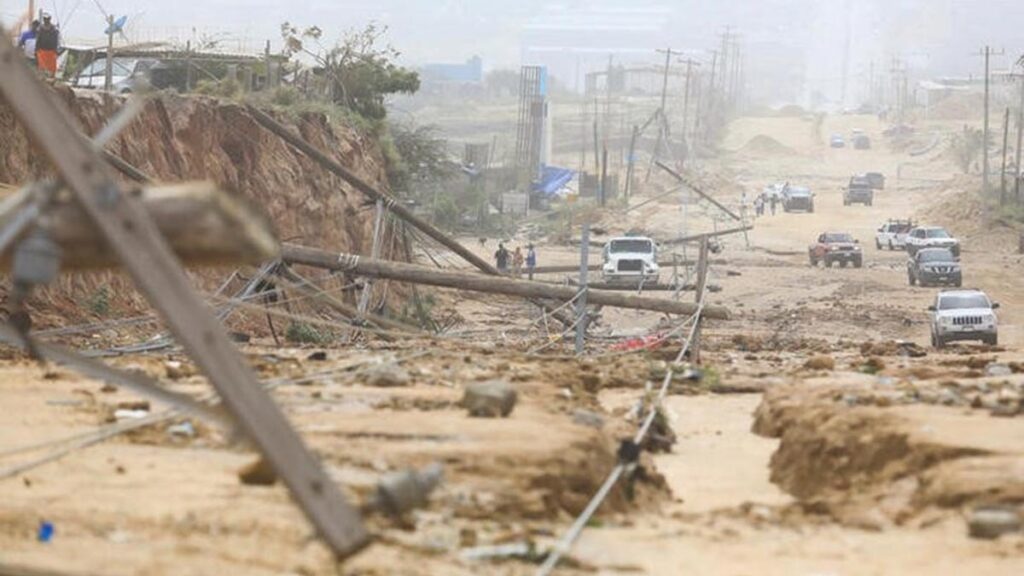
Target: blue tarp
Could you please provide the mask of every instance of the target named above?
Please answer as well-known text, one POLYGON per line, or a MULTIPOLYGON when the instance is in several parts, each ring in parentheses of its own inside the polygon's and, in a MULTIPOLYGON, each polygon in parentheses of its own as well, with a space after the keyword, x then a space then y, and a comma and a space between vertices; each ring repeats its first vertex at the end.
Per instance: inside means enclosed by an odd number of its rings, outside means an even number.
POLYGON ((534 184, 533 191, 546 196, 552 196, 568 184, 576 176, 576 172, 570 169, 551 166, 543 166, 540 180, 534 184))

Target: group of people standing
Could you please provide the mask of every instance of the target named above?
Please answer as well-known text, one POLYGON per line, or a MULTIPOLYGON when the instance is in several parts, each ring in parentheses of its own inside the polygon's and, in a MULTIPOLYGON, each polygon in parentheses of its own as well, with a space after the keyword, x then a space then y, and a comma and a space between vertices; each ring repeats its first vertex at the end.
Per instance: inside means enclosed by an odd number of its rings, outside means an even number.
POLYGON ((511 274, 517 278, 521 278, 523 273, 524 265, 528 274, 528 278, 532 281, 534 275, 534 271, 537 265, 537 256, 534 244, 528 244, 525 255, 518 245, 512 253, 505 247, 504 243, 499 243, 498 249, 494 255, 497 269, 503 274, 511 274))
POLYGON ((51 76, 55 76, 57 71, 57 61, 60 38, 59 28, 52 22, 52 18, 48 13, 43 13, 40 20, 33 20, 29 29, 22 33, 17 44, 23 51, 32 66, 51 76))
POLYGON ((777 195, 763 192, 754 198, 755 217, 764 216, 767 209, 770 209, 771 214, 775 215, 780 201, 777 195))

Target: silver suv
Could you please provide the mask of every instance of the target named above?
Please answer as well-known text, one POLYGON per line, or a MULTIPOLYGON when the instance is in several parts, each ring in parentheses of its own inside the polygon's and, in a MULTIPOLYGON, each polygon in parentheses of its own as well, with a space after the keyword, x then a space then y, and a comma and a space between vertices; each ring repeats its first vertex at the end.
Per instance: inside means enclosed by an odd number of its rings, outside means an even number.
POLYGON ((979 340, 989 345, 996 345, 998 341, 998 319, 994 311, 999 308, 999 303, 992 303, 984 292, 977 290, 950 290, 937 293, 935 304, 929 307, 931 314, 931 342, 934 347, 941 348, 952 341, 979 340))

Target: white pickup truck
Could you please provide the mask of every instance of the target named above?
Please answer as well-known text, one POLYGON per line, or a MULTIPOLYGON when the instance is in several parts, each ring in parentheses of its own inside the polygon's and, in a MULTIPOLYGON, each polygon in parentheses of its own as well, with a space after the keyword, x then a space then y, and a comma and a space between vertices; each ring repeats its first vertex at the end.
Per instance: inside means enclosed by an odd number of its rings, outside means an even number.
POLYGON ((612 238, 605 246, 603 252, 602 278, 607 282, 657 283, 659 278, 659 269, 657 256, 658 250, 655 241, 649 237, 631 236, 612 238))
POLYGON ((908 234, 916 227, 916 223, 910 220, 889 220, 886 224, 882 225, 877 231, 876 236, 876 247, 880 250, 887 248, 890 250, 904 250, 908 234))

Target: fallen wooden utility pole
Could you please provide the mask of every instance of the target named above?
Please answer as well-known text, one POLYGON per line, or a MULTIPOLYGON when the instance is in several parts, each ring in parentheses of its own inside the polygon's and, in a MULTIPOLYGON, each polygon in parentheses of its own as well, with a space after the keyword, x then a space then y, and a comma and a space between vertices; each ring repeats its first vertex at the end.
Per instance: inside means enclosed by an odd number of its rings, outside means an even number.
MULTIPOLYGON (((494 276, 500 276, 501 272, 487 261, 478 256, 440 230, 416 215, 408 208, 392 196, 377 189, 288 129, 269 115, 253 106, 249 105, 248 110, 259 124, 329 171, 342 179, 374 201, 381 201, 389 211, 456 254, 482 272, 494 276)), ((574 320, 560 313, 556 313, 555 317, 564 324, 571 325, 574 320)), ((548 310, 552 309, 542 302, 533 302, 548 310)))
POLYGON ((742 217, 731 210, 709 195, 697 186, 670 167, 661 162, 656 160, 655 164, 669 174, 680 183, 685 185, 706 200, 714 205, 735 220, 742 221, 742 217))
MULTIPOLYGON (((578 265, 552 265, 548 266, 538 266, 533 269, 533 273, 538 275, 549 274, 567 274, 579 272, 580 268, 578 265)), ((691 260, 666 260, 658 263, 660 267, 670 267, 674 265, 683 266, 691 266, 697 264, 697 261, 691 260)), ((603 264, 590 264, 588 270, 592 272, 602 270, 603 264)), ((724 259, 716 259, 709 261, 713 264, 722 265, 729 263, 724 259)))
MULTIPOLYGON (((215 387, 244 434, 251 439, 284 483, 331 550, 339 557, 351 556, 370 542, 359 512, 350 505, 270 396, 260 387, 255 374, 239 354, 222 326, 191 287, 186 274, 157 227, 138 200, 119 185, 107 167, 106 161, 75 128, 75 120, 24 62, 22 52, 9 42, 0 40, 0 92, 31 140, 53 165, 61 179, 110 246, 141 291, 161 315, 165 323, 215 387)), ((7 34, 0 26, 0 36, 7 34)))
MULTIPOLYGON (((188 265, 209 265, 229 263, 259 264, 276 258, 279 246, 268 219, 243 199, 226 193, 208 181, 144 188, 137 197, 146 213, 151 217, 177 257, 188 265)), ((117 255, 78 203, 68 200, 49 207, 41 225, 61 250, 61 265, 63 269, 90 269, 114 267, 120 264, 117 255)), ((6 250, 0 257, 0 267, 6 269, 10 264, 12 251, 6 250)), ((14 217, 14 213, 0 213, 0 226, 14 217)))
MULTIPOLYGON (((364 259, 354 255, 340 254, 286 243, 282 248, 282 259, 285 263, 303 265, 330 270, 347 271, 357 275, 463 290, 529 298, 568 301, 576 296, 579 288, 500 277, 492 277, 471 272, 446 271, 428 267, 396 262, 364 259)), ((697 311, 697 304, 609 292, 593 291, 588 294, 588 303, 595 305, 654 311, 668 314, 689 315, 697 311)), ((720 306, 705 307, 705 316, 714 319, 729 319, 729 310, 720 306)))
POLYGON ((713 232, 697 234, 659 242, 659 245, 664 246, 681 244, 686 243, 700 243, 707 239, 729 235, 743 233, 754 229, 753 225, 747 225, 713 232))
POLYGON ((322 167, 339 177, 359 191, 375 201, 379 200, 383 202, 387 209, 403 220, 455 253, 481 271, 493 275, 501 274, 496 268, 432 225, 416 215, 408 208, 390 195, 380 191, 316 148, 300 137, 293 133, 266 113, 251 105, 247 108, 255 120, 262 126, 313 160, 322 167))

